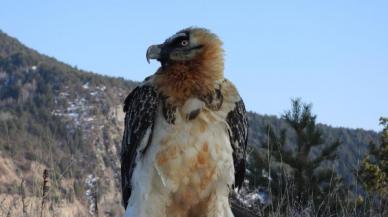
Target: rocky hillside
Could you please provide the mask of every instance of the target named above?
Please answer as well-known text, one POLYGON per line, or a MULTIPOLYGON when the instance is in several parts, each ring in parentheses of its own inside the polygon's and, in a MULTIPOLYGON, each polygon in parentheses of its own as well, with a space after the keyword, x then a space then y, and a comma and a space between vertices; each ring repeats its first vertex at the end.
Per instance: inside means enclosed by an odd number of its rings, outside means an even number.
MULTIPOLYGON (((120 216, 123 212, 121 205, 119 159, 123 122, 122 103, 125 96, 135 87, 136 82, 94 74, 80 70, 38 53, 0 31, 0 216, 22 216, 23 212, 29 216, 37 216, 42 212, 46 212, 53 216, 95 216, 97 211, 102 216, 120 216), (47 170, 47 183, 44 188, 43 170, 47 170)), ((369 142, 377 139, 377 133, 370 131, 335 128, 322 125, 322 130, 329 139, 339 138, 344 143, 339 152, 340 157, 337 167, 348 181, 352 180, 350 171, 360 155, 364 153, 369 142)), ((285 126, 284 122, 273 116, 266 116, 250 113, 250 132, 249 145, 258 149, 265 140, 262 128, 269 123, 277 127, 285 126)))
POLYGON ((96 210, 95 206, 97 198, 99 212, 107 216, 119 216, 122 212, 120 197, 120 181, 118 153, 120 149, 123 122, 122 101, 136 84, 122 79, 106 77, 87 72, 81 71, 27 48, 14 39, 0 32, 0 161, 0 201, 4 200, 1 207, 6 210, 12 206, 21 207, 20 200, 14 196, 19 194, 22 181, 29 206, 25 209, 34 210, 34 206, 40 204, 42 192, 42 176, 44 168, 49 170, 49 188, 47 201, 55 203, 50 205, 51 212, 64 213, 63 209, 78 213, 73 216, 88 216, 88 212, 92 213, 96 210))

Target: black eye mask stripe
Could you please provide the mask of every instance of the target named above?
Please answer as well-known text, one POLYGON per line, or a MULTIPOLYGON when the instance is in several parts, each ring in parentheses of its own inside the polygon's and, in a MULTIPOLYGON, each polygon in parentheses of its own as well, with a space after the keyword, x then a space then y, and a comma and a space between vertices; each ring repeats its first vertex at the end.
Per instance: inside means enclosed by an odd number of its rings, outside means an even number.
POLYGON ((188 37, 182 36, 184 37, 180 37, 173 41, 172 45, 175 47, 176 47, 180 46, 182 41, 187 40, 188 41, 189 40, 188 37))

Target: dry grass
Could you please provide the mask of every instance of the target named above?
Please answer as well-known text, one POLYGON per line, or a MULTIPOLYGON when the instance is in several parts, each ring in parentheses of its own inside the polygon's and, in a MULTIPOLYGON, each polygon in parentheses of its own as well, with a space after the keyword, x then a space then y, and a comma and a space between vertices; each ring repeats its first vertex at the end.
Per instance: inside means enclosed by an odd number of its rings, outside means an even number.
MULTIPOLYGON (((246 211, 233 199, 233 206, 238 209, 235 217, 250 217, 254 216, 271 217, 319 217, 323 216, 328 217, 384 217, 388 216, 388 210, 384 206, 384 201, 368 195, 363 198, 356 198, 356 200, 345 200, 336 192, 332 192, 328 194, 322 203, 317 206, 310 200, 306 205, 296 202, 292 189, 291 184, 285 194, 273 204, 266 205, 257 204, 246 211), (337 204, 334 209, 330 204, 337 204)), ((41 174, 37 182, 41 185, 35 185, 34 192, 27 192, 25 188, 25 182, 23 179, 19 184, 19 192, 12 194, 0 194, 0 217, 35 217, 39 216, 46 217, 64 217, 75 216, 80 217, 93 216, 107 216, 98 212, 98 200, 96 199, 95 210, 94 215, 89 214, 87 204, 76 199, 70 200, 63 194, 59 195, 60 198, 55 197, 56 190, 51 187, 50 180, 44 178, 41 174)), ((355 195, 349 193, 348 198, 355 198, 355 195)), ((120 216, 121 212, 109 216, 120 216)))
POLYGON ((49 217, 54 216, 62 217, 75 216, 83 217, 89 216, 85 210, 84 205, 77 200, 70 201, 64 197, 59 199, 54 197, 58 190, 54 188, 49 188, 50 176, 48 169, 43 169, 43 176, 38 177, 30 183, 30 189, 26 189, 26 180, 21 179, 18 192, 0 193, 0 217, 14 217, 49 217))
MULTIPOLYGON (((345 198, 337 193, 333 192, 328 194, 324 200, 319 204, 315 206, 312 197, 306 205, 299 202, 291 195, 284 195, 272 204, 265 205, 258 203, 248 208, 236 200, 232 200, 232 204, 240 209, 246 209, 247 211, 243 214, 236 215, 235 217, 246 217, 254 215, 260 217, 388 217, 388 198, 378 198, 373 195, 367 195, 363 197, 356 197, 351 192, 345 198)), ((288 194, 293 194, 290 190, 288 194)))

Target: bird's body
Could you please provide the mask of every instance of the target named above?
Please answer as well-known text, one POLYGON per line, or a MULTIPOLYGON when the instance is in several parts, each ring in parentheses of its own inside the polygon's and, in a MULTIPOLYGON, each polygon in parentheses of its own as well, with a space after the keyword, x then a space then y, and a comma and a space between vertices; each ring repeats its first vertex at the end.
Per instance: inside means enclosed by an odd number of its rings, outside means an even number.
MULTIPOLYGON (((127 97, 125 105, 126 117, 126 129, 124 135, 122 155, 123 199, 126 206, 126 217, 232 217, 229 201, 230 190, 234 184, 240 184, 244 171, 244 167, 247 126, 244 106, 238 92, 231 82, 223 78, 223 64, 217 63, 217 58, 222 62, 222 51, 218 45, 213 49, 207 49, 208 53, 202 52, 188 62, 170 62, 160 68, 157 73, 149 78, 138 87, 127 97), (206 66, 202 63, 205 54, 214 64, 206 66)), ((205 36, 210 36, 207 31, 205 36)))

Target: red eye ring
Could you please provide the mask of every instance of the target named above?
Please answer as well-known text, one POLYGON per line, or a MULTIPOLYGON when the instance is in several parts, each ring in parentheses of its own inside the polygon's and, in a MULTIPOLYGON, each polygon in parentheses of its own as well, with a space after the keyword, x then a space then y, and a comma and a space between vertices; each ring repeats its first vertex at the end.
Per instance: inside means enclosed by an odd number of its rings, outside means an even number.
POLYGON ((183 46, 187 46, 189 44, 188 40, 184 40, 182 41, 181 42, 182 47, 183 46))

